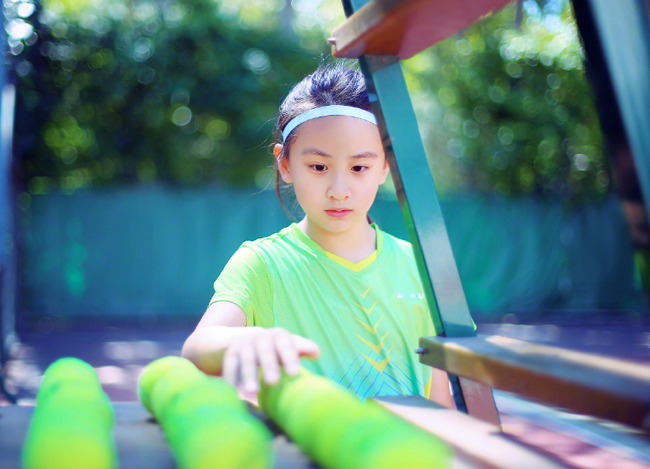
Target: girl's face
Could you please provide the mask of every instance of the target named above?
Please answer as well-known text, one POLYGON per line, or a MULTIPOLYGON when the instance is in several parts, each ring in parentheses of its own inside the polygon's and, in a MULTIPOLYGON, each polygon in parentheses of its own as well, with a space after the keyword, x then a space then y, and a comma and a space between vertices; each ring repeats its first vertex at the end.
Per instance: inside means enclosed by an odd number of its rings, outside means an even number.
MULTIPOLYGON (((364 120, 346 116, 330 116, 310 120, 300 125, 296 130, 298 134, 291 146, 290 157, 279 160, 279 168, 283 181, 292 183, 298 201, 306 215, 310 229, 331 233, 341 233, 367 225, 367 213, 374 201, 379 185, 385 181, 389 169, 377 126, 364 120)), ((278 144, 274 149, 276 157, 283 148, 278 144)))

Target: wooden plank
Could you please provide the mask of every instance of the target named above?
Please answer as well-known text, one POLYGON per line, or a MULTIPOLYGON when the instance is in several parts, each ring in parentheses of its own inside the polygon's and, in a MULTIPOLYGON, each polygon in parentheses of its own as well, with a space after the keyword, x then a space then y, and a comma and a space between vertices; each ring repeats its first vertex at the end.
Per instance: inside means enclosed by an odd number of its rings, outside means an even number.
POLYGON ((473 418, 465 414, 438 405, 420 396, 381 396, 373 399, 383 406, 408 421, 428 431, 442 439, 452 446, 461 459, 465 458, 472 463, 483 468, 522 469, 523 468, 550 469, 565 468, 566 466, 503 436, 499 427, 473 418))
POLYGON ((332 55, 341 58, 357 58, 364 54, 379 55, 392 55, 405 59, 458 32, 480 19, 481 17, 505 6, 513 0, 375 0, 366 4, 332 32, 332 55))
POLYGON ((650 468, 650 441, 644 432, 611 422, 588 416, 580 416, 517 397, 511 393, 499 391, 493 393, 502 419, 506 421, 503 426, 504 432, 535 447, 541 447, 553 453, 564 453, 568 456, 575 455, 575 445, 559 443, 563 449, 548 442, 561 440, 579 442, 586 445, 585 451, 580 451, 583 455, 588 451, 591 458, 598 455, 604 456, 611 461, 616 460, 610 467, 621 467, 624 462, 634 461, 646 468, 650 468), (551 437, 543 438, 546 431, 551 437))
POLYGON ((467 410, 467 413, 473 417, 492 424, 499 425, 500 421, 499 414, 495 404, 491 388, 483 384, 460 376, 458 380, 463 396, 467 410))
POLYGON ((497 336, 462 338, 422 337, 419 345, 428 351, 420 356, 421 362, 482 383, 494 388, 517 393, 531 399, 555 406, 625 424, 646 431, 650 431, 650 368, 616 359, 540 345, 509 338, 497 336))

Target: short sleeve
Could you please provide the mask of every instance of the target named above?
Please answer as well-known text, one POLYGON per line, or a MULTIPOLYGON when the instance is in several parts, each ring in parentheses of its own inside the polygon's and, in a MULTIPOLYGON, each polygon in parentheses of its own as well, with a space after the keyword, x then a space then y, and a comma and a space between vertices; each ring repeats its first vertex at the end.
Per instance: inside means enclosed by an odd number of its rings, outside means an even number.
POLYGON ((214 284, 215 292, 209 304, 221 301, 227 301, 237 305, 246 313, 247 326, 273 327, 275 322, 273 311, 273 288, 267 265, 261 255, 252 248, 243 244, 235 253, 228 262, 214 284))

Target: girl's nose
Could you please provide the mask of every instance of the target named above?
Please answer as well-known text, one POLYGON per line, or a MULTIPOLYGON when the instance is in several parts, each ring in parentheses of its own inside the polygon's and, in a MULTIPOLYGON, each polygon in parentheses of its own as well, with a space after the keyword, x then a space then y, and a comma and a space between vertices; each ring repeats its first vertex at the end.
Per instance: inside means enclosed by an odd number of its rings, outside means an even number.
POLYGON ((348 185, 344 174, 335 174, 332 179, 327 191, 327 197, 331 199, 339 201, 344 200, 349 197, 350 193, 348 185))

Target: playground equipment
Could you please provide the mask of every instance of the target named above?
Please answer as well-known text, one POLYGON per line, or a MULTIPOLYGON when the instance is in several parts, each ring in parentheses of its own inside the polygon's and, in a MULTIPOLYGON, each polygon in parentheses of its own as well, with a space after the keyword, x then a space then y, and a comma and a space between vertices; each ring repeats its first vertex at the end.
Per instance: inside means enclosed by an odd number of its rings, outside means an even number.
MULTIPOLYGON (((17 260, 16 237, 17 229, 15 219, 15 193, 13 173, 13 162, 12 142, 14 118, 15 96, 15 86, 9 81, 7 71, 7 64, 3 62, 0 66, 0 241, 0 373, 0 395, 5 396, 11 402, 15 401, 12 394, 5 388, 4 365, 7 360, 9 347, 16 342, 15 325, 15 316, 17 277, 17 260)), ((6 44, 6 38, 3 31, 0 37, 6 44)), ((0 17, 4 21, 4 13, 0 17)))
POLYGON ((182 469, 206 469, 217 466, 225 468, 262 469, 272 467, 273 455, 270 444, 271 434, 264 425, 249 413, 244 402, 240 400, 236 388, 220 378, 208 377, 187 360, 179 357, 165 357, 150 363, 141 374, 139 385, 139 395, 146 408, 152 412, 164 431, 169 445, 172 449, 178 466, 182 469))
MULTIPOLYGON (((618 421, 646 431, 650 430, 650 370, 644 367, 498 337, 476 337, 454 261, 433 180, 427 171, 420 171, 427 163, 399 62, 468 25, 481 16, 505 5, 504 1, 455 1, 343 0, 347 21, 334 31, 330 42, 336 57, 358 57, 368 85, 410 240, 413 244, 438 337, 421 338, 418 350, 422 362, 449 372, 457 408, 476 418, 498 427, 499 420, 490 387, 516 392, 552 405, 558 405, 582 413, 618 421)), ((588 71, 594 85, 601 113, 614 106, 614 116, 608 115, 604 132, 614 149, 613 158, 633 155, 644 200, 650 196, 650 134, 643 128, 650 120, 650 91, 644 78, 650 75, 650 29, 646 2, 640 1, 574 0, 573 6, 586 51, 588 71)), ((505 464, 504 458, 497 455, 492 464, 505 464)))
POLYGON ((63 358, 50 365, 46 371, 37 398, 37 406, 26 437, 22 453, 22 467, 26 469, 68 469, 75 468, 110 469, 118 466, 112 434, 114 419, 113 410, 107 395, 103 392, 95 370, 88 364, 76 358, 63 358))
POLYGON ((452 453, 449 447, 439 439, 393 415, 374 402, 362 401, 350 392, 341 388, 327 378, 315 375, 303 368, 298 376, 283 376, 280 382, 273 386, 262 385, 262 389, 258 396, 262 408, 304 452, 322 467, 330 469, 373 469, 401 467, 446 469, 451 466, 452 453))
MULTIPOLYGON (((422 362, 449 371, 456 406, 461 412, 450 410, 413 396, 377 399, 377 401, 401 416, 424 427, 449 443, 456 451, 455 467, 542 467, 566 467, 502 436, 491 388, 504 389, 544 402, 618 422, 648 433, 650 422, 650 372, 646 367, 504 338, 476 336, 448 239, 434 184, 426 168, 427 163, 399 62, 473 22, 481 16, 508 3, 502 0, 375 0, 371 2, 343 0, 348 20, 333 32, 331 42, 337 57, 358 57, 365 74, 411 242, 413 243, 438 337, 422 338, 417 349, 422 362)), ((586 49, 591 75, 607 78, 596 83, 598 97, 615 103, 618 113, 606 134, 633 154, 645 200, 650 192, 650 138, 643 125, 650 121, 650 89, 646 84, 650 69, 650 28, 644 0, 573 0, 574 10, 586 49)), ((135 404, 117 404, 116 408, 116 439, 123 467, 164 467, 173 459, 157 425, 147 423, 145 410, 135 404)), ((0 435, 8 435, 9 443, 18 441, 30 410, 17 408, 0 419, 0 435), (15 428, 15 437, 5 430, 15 428)), ((295 448, 276 434, 273 445, 276 452, 276 467, 309 467, 305 458, 296 455, 295 448)))

